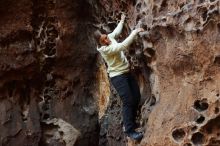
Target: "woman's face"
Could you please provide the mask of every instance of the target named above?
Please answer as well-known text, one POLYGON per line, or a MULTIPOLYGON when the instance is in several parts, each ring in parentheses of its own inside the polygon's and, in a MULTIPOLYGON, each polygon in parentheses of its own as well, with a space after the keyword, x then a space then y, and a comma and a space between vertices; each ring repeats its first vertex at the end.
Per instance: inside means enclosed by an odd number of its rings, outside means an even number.
POLYGON ((107 35, 106 34, 102 34, 100 38, 102 43, 105 45, 110 45, 111 43, 111 42, 107 35))

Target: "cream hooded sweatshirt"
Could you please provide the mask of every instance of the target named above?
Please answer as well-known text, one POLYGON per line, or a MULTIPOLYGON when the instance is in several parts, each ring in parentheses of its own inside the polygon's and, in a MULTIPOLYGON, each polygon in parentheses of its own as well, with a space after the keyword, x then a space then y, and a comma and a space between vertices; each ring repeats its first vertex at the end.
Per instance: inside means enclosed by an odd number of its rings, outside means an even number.
POLYGON ((107 46, 102 46, 102 47, 97 49, 100 53, 101 55, 104 59, 107 64, 108 67, 107 72, 109 73, 109 77, 114 77, 118 75, 120 75, 129 71, 129 63, 125 55, 124 54, 123 50, 127 49, 129 46, 133 41, 138 32, 137 30, 133 30, 131 33, 123 42, 119 43, 114 39, 119 36, 122 30, 124 22, 125 21, 121 20, 118 25, 112 33, 108 34, 108 35, 109 40, 110 38, 111 44, 107 46))

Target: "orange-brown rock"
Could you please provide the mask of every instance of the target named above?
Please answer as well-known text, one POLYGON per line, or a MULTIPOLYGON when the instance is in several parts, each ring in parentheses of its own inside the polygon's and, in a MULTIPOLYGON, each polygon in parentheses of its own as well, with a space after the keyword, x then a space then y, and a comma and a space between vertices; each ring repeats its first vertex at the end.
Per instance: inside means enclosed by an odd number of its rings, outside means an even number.
POLYGON ((155 146, 175 146, 179 145, 183 146, 198 145, 220 145, 219 134, 219 92, 220 86, 219 82, 220 78, 219 60, 220 44, 220 2, 217 0, 193 0, 189 1, 183 0, 179 1, 165 0, 160 0, 156 1, 150 0, 140 0, 124 3, 124 1, 118 1, 103 2, 103 6, 107 11, 112 13, 107 20, 111 21, 119 11, 124 11, 127 15, 127 25, 131 30, 135 27, 143 27, 146 31, 141 34, 135 45, 130 48, 134 51, 129 50, 128 55, 132 63, 132 67, 139 71, 135 72, 140 83, 141 89, 145 88, 150 84, 150 89, 146 90, 141 90, 143 96, 148 94, 145 92, 150 92, 151 97, 155 97, 156 103, 152 109, 146 101, 142 107, 141 121, 144 127, 145 133, 144 139, 138 145, 128 141, 128 145, 155 146), (144 57, 139 58, 141 51, 144 57), (146 83, 150 83, 148 84, 143 84, 143 78, 146 83), (147 69, 143 62, 150 68, 147 69), (111 9, 107 9, 110 4, 111 9))
POLYGON ((220 83, 220 0, 126 0, 81 0, 77 1, 67 0, 34 0, 30 1, 24 0, 15 1, 9 0, 0 0, 0 7, 0 129, 0 145, 5 146, 41 145, 50 146, 57 145, 62 146, 66 145, 85 146, 191 146, 220 146, 220 83), (123 123, 121 115, 121 104, 120 99, 108 79, 105 65, 96 51, 97 44, 94 38, 93 32, 98 29, 104 33, 112 32, 120 18, 121 12, 125 12, 127 17, 123 32, 118 41, 122 41, 135 27, 143 27, 146 31, 141 33, 126 54, 130 62, 132 71, 139 83, 142 96, 138 120, 141 126, 138 130, 144 132, 144 138, 139 142, 135 142, 127 138, 123 133, 123 123))

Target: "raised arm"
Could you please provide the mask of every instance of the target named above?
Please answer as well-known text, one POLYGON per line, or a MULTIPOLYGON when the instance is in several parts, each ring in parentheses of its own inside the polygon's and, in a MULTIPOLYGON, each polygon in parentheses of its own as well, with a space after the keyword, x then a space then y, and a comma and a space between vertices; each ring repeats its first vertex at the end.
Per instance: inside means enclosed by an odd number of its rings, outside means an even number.
POLYGON ((119 36, 122 31, 125 19, 125 15, 124 12, 121 16, 121 19, 119 23, 112 33, 109 34, 110 37, 115 38, 119 36))
POLYGON ((144 30, 143 28, 139 28, 134 30, 131 32, 131 33, 123 42, 115 44, 116 45, 110 45, 107 47, 106 47, 104 51, 109 54, 121 51, 127 49, 133 42, 135 37, 139 32, 143 32, 144 30))

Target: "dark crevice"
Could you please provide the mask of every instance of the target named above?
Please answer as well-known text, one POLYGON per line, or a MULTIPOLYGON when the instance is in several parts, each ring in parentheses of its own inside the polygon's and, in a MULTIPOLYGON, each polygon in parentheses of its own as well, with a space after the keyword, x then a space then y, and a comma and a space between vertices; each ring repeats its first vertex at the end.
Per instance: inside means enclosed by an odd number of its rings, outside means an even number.
POLYGON ((207 99, 203 99, 201 100, 197 100, 194 102, 194 106, 193 106, 196 110, 200 112, 204 111, 208 109, 209 105, 207 102, 207 99))
POLYGON ((198 127, 197 126, 193 126, 191 129, 192 132, 196 131, 198 127))
POLYGON ((218 31, 220 34, 220 23, 217 24, 218 31))
POLYGON ((182 146, 192 146, 192 144, 190 143, 186 143, 182 146))
POLYGON ((211 121, 207 121, 209 122, 202 128, 204 129, 206 133, 210 134, 216 131, 219 131, 220 129, 220 116, 219 116, 215 118, 210 120, 211 121))
POLYGON ((152 48, 148 48, 147 51, 152 57, 155 56, 155 52, 156 53, 154 49, 152 48))
POLYGON ((206 1, 204 0, 199 0, 199 4, 203 3, 204 2, 206 1))
POLYGON ((204 135, 200 132, 197 132, 193 134, 191 139, 193 144, 198 145, 203 144, 205 139, 204 135))
POLYGON ((161 6, 159 12, 164 11, 166 10, 168 6, 167 1, 168 0, 163 0, 161 4, 161 6))
POLYGON ((196 123, 201 124, 204 122, 205 118, 205 117, 201 115, 196 119, 196 123))
POLYGON ((220 65, 220 56, 216 56, 215 55, 214 64, 219 65, 220 65))
POLYGON ((142 4, 140 3, 139 2, 136 6, 136 9, 138 13, 140 12, 142 4))
POLYGON ((205 10, 207 11, 204 11, 202 15, 203 21, 206 21, 207 19, 207 12, 209 11, 205 10))
POLYGON ((184 130, 182 129, 175 129, 172 133, 172 135, 174 139, 174 140, 178 141, 178 142, 183 140, 186 134, 184 130))
POLYGON ((6 84, 8 85, 4 85, 8 87, 8 97, 12 97, 13 95, 13 93, 16 87, 16 81, 12 81, 8 83, 6 84))
POLYGON ((15 42, 24 42, 31 41, 32 35, 33 34, 29 31, 25 30, 18 30, 20 31, 12 32, 12 33, 7 35, 6 37, 2 38, 0 38, 0 46, 3 47, 4 47, 15 42))
POLYGON ((211 5, 209 9, 212 10, 217 7, 215 5, 211 5))
POLYGON ((214 113, 217 114, 219 113, 219 108, 217 107, 215 107, 214 113))

